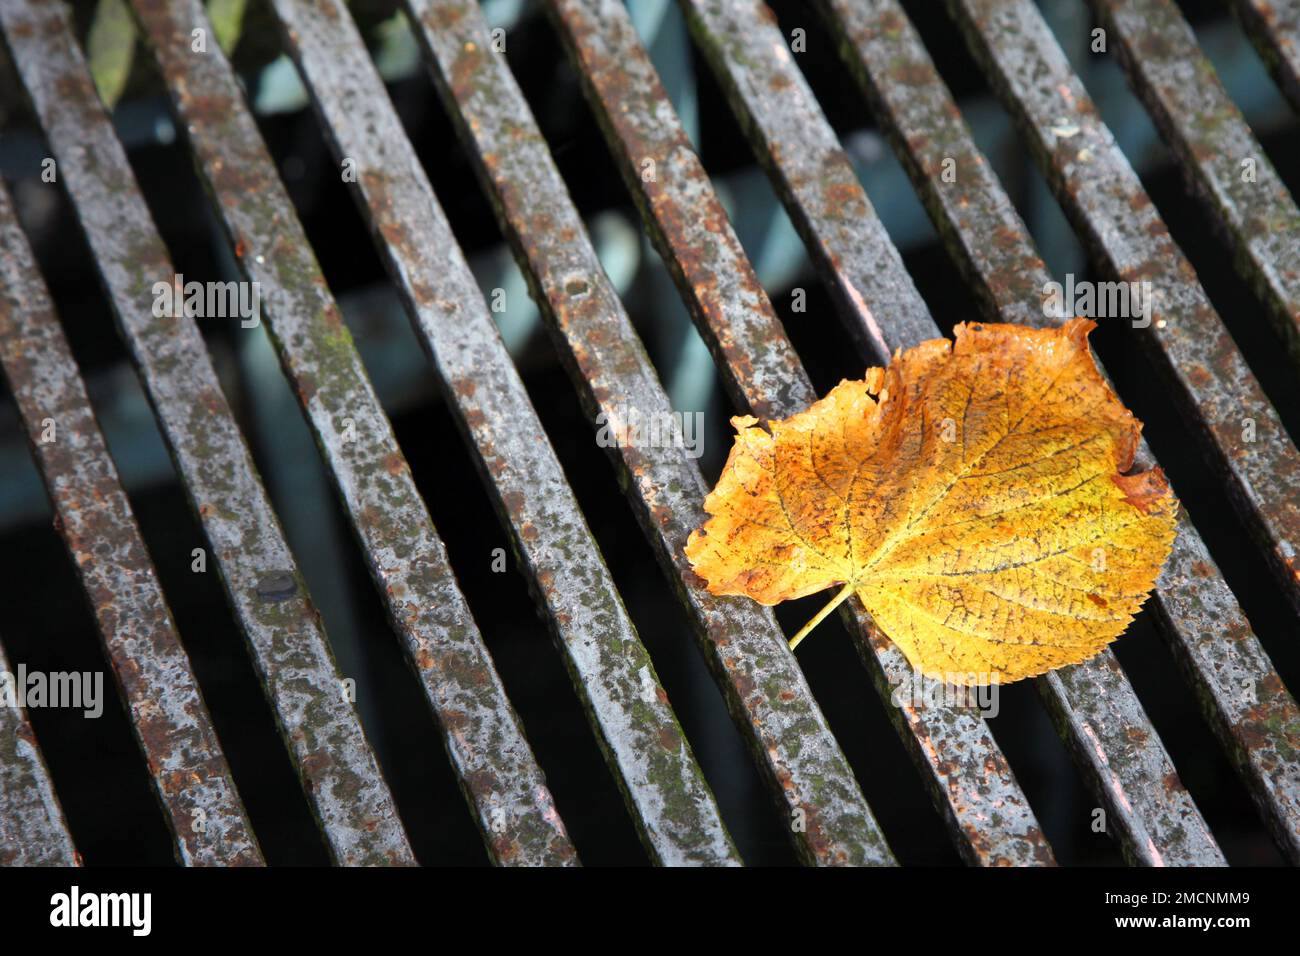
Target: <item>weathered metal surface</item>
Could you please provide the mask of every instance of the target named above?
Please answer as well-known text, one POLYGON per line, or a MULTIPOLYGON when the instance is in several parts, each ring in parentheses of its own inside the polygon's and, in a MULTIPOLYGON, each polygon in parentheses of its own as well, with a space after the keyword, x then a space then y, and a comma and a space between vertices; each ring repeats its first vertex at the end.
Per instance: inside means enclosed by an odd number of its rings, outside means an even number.
MULTIPOLYGON (((0 867, 21 866, 80 866, 81 859, 75 847, 52 783, 24 708, 0 703, 0 867)), ((12 668, 0 646, 0 674, 14 674, 12 668)), ((0 206, 7 205, 7 200, 0 198, 0 206)))
MULTIPOLYGON (((1038 680, 1040 690, 1090 784, 1119 820, 1120 845, 1135 858, 1161 863, 1158 846, 1165 856, 1188 862, 1222 862, 1222 855, 1182 784, 1161 789, 1150 786, 1152 779, 1177 779, 1171 762, 1135 694, 1109 652, 1073 670, 1071 678, 1038 680)), ((801 169, 816 168, 826 142, 835 143, 835 134, 804 87, 793 81, 764 86, 749 97, 749 119, 745 125, 757 152, 772 151, 771 174, 796 180, 801 169), (773 142, 781 143, 780 150, 770 150, 773 142)), ((750 30, 753 36, 742 57, 734 57, 720 66, 742 74, 742 79, 722 79, 738 88, 758 87, 744 76, 779 75, 789 60, 781 33, 769 23, 750 30)), ((896 323, 894 313, 883 309, 876 314, 881 341, 862 339, 864 361, 881 365, 888 361, 891 350, 942 334, 927 312, 896 323)), ((896 672, 887 674, 893 683, 910 673, 905 659, 894 649, 896 672)), ((725 5, 733 19, 707 21, 717 29, 737 24, 735 2, 725 5)), ((813 231, 834 226, 813 221, 813 231)), ((844 316, 851 326, 855 317, 851 311, 844 316)))
POLYGON ((1014 240, 1014 233, 1023 226, 1013 207, 986 202, 990 191, 1001 187, 977 147, 917 33, 897 2, 848 3, 841 0, 821 0, 820 6, 839 42, 840 54, 868 100, 873 116, 877 118, 964 277, 989 316, 998 315, 1005 321, 1026 324, 1042 322, 1041 295, 1047 269, 1035 252, 1014 240), (953 182, 942 181, 946 169, 951 169, 953 182))
MULTIPOLYGON (((909 694, 917 677, 902 651, 878 628, 855 595, 840 612, 891 719, 919 770, 966 863, 985 866, 1055 866, 1055 857, 1033 811, 981 713, 975 707, 936 703, 934 698, 909 694)), ((925 693, 942 691, 931 680, 921 685, 925 693)))
MULTIPOLYGON (((895 0, 873 0, 863 5, 834 0, 827 3, 836 32, 844 37, 842 52, 864 89, 947 246, 968 281, 981 290, 988 314, 1004 321, 1044 326, 1041 292, 1050 277, 1012 203, 976 145, 915 30, 895 0), (957 161, 955 182, 942 185, 934 173, 949 156, 957 161)), ((1207 716, 1219 734, 1282 846, 1295 857, 1300 827, 1300 753, 1300 712, 1281 682, 1196 531, 1184 513, 1180 518, 1172 553, 1161 576, 1152 607, 1207 716)), ((1144 441, 1135 460, 1141 469, 1156 464, 1144 441)), ((1073 670, 1059 673, 1074 682, 1073 670)))
POLYGON ((1300 0, 1233 0, 1232 5, 1264 61, 1269 67, 1277 83, 1296 111, 1300 113, 1300 0))
MULTIPOLYGON (((671 406, 619 299, 604 272, 529 109, 503 57, 492 50, 488 31, 476 4, 467 0, 413 0, 408 6, 440 90, 476 162, 476 166, 591 418, 603 415, 612 436, 625 436, 631 412, 648 419, 672 414, 671 406)), ((747 600, 711 597, 691 570, 682 550, 690 531, 702 522, 705 485, 697 467, 679 448, 620 442, 610 449, 631 502, 670 581, 676 586, 695 623, 700 644, 723 689, 730 711, 790 820, 795 848, 806 861, 824 864, 893 863, 893 858, 770 610, 747 600)))
POLYGON ((1236 267, 1267 307, 1295 365, 1300 365, 1300 211, 1241 113, 1226 92, 1191 29, 1172 0, 1091 0, 1094 10, 1110 30, 1131 85, 1139 95, 1235 255, 1236 267))
MULTIPOLYGON (((549 7, 622 172, 653 239, 731 387, 736 405, 757 416, 781 418, 807 407, 817 396, 725 214, 620 0, 553 0, 549 7), (654 162, 655 178, 642 177, 646 159, 654 162)), ((967 860, 984 865, 1051 862, 1051 854, 1033 813, 982 718, 971 710, 890 703, 895 689, 911 681, 911 667, 859 606, 845 617, 892 718, 967 860)))
POLYGON ((1216 840, 1183 783, 1113 652, 1108 648, 1086 663, 1054 671, 1035 680, 1036 688, 1090 789, 1106 810, 1106 832, 1114 836, 1129 863, 1151 866, 1223 866, 1227 863, 1216 840))
MULTIPOLYGON (((263 861, 156 575, 85 392, 84 386, 6 191, 0 188, 0 359, 53 506, 56 525, 67 546, 94 613, 152 781, 175 838, 178 859, 185 865, 257 865, 263 861)), ((58 62, 66 23, 61 4, 39 15, 17 2, 0 3, 0 24, 40 112, 45 112, 56 87, 39 62, 58 62)))
POLYGON ((1148 282, 1154 301, 1149 327, 1134 327, 1134 337, 1144 344, 1224 481, 1232 501, 1259 542, 1293 605, 1300 610, 1300 481, 1300 454, 1201 286, 1192 267, 1179 248, 1031 0, 950 0, 949 6, 996 92, 1021 126, 1043 174, 1091 252, 1111 275, 1128 282, 1148 282))
MULTIPOLYGON (((1161 574, 1153 606, 1179 665, 1196 694, 1199 704, 1281 849, 1293 864, 1300 865, 1300 710, 1260 644, 1217 567, 1184 515, 1179 525, 1179 542, 1161 574)), ((1138 462, 1143 468, 1153 462, 1145 448, 1139 452, 1138 462)))
POLYGON ((932 337, 928 310, 870 203, 832 129, 825 123, 809 122, 809 115, 820 116, 819 108, 770 11, 760 0, 680 0, 689 27, 755 150, 755 154, 771 178, 837 304, 861 352, 881 352, 893 347, 908 347, 932 337), (888 320, 894 332, 888 337, 882 326, 888 320))
POLYGON ((790 408, 807 408, 817 397, 722 209, 631 22, 625 6, 615 0, 547 4, 633 199, 640 209, 651 236, 715 358, 734 404, 762 418, 781 417, 790 408))
POLYGON ((176 16, 177 5, 154 0, 134 2, 177 111, 186 127, 201 177, 212 194, 243 273, 260 286, 268 328, 358 535, 367 563, 443 731, 445 743, 490 854, 500 864, 575 864, 576 854, 481 637, 455 581, 442 544, 286 192, 248 109, 236 107, 243 96, 221 51, 210 44, 205 55, 191 54, 191 23, 212 33, 203 10, 190 4, 183 19, 176 16))
POLYGON ((547 5, 624 179, 655 244, 713 354, 734 404, 761 418, 782 417, 815 401, 817 396, 737 238, 699 160, 636 33, 624 4, 616 0, 568 0, 547 5))
POLYGON ((703 776, 608 571, 445 216, 356 29, 340 0, 276 0, 274 5, 290 39, 290 50, 325 122, 337 157, 355 163, 357 198, 406 302, 415 328, 431 358, 461 428, 471 437, 478 465, 560 647, 591 722, 652 858, 665 865, 723 865, 740 863, 703 776))
POLYGON ((81 218, 131 355, 135 362, 239 623, 332 857, 344 865, 415 863, 392 800, 342 682, 321 625, 223 392, 194 319, 187 315, 154 315, 154 282, 173 283, 174 270, 106 116, 100 108, 72 40, 49 35, 47 57, 29 69, 42 71, 40 83, 54 94, 37 104, 61 172, 81 218), (287 582, 286 594, 266 594, 262 583, 275 576, 287 582))

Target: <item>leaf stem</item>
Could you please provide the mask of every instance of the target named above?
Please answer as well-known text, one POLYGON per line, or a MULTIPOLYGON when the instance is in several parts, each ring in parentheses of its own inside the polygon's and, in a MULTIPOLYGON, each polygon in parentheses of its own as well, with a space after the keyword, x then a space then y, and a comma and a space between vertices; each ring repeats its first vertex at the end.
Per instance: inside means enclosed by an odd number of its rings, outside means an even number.
POLYGON ((855 591, 855 584, 849 583, 843 587, 829 603, 825 606, 790 639, 788 643, 791 650, 795 650, 804 637, 809 633, 839 605, 855 591))

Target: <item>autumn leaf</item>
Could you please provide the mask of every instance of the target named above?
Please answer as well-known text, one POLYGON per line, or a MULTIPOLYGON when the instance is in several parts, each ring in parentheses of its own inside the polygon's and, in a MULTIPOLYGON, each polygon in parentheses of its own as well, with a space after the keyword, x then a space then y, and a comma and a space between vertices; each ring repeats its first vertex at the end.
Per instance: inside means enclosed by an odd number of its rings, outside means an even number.
POLYGON ((1152 587, 1172 544, 1178 505, 1160 469, 1129 475, 1141 427, 1098 372, 1086 342, 1093 323, 1079 318, 1059 328, 1038 330, 1013 325, 967 324, 956 327, 955 342, 937 338, 895 355, 887 369, 871 368, 862 381, 844 381, 807 410, 763 429, 751 416, 733 418, 738 434, 719 482, 704 503, 710 519, 690 537, 685 554, 714 595, 745 595, 768 606, 841 584, 837 598, 790 642, 792 647, 839 602, 856 592, 876 622, 920 672, 956 683, 1009 682, 1086 660, 1123 632, 1152 587))

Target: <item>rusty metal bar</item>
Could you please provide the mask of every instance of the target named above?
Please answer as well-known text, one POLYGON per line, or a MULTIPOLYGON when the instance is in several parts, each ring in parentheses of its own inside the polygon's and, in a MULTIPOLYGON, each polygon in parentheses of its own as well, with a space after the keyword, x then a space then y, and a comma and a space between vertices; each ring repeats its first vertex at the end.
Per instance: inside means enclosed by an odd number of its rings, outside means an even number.
POLYGON ((1042 288, 1050 277, 1036 251, 1015 239, 1024 226, 1010 204, 988 204, 989 196, 1004 195, 984 156, 980 153, 918 35, 897 0, 869 0, 861 5, 830 0, 820 0, 820 7, 839 43, 839 53, 861 88, 943 240, 986 314, 1008 322, 1033 325, 1043 323, 1042 288), (950 161, 955 181, 943 183, 944 161, 950 161))
POLYGON ((173 283, 174 269, 129 171, 129 165, 97 98, 70 34, 56 35, 59 19, 50 14, 39 60, 24 68, 29 84, 41 89, 36 105, 58 158, 60 174, 78 209, 131 354, 158 417, 161 430, 211 549, 225 589, 333 860, 345 865, 413 864, 415 860, 389 792, 343 684, 325 634, 219 382, 194 319, 187 315, 153 315, 154 282, 173 283))
MULTIPOLYGON (((337 158, 355 163, 357 199, 407 303, 413 324, 431 358, 460 427, 472 438, 479 466, 560 646, 577 690, 651 856, 666 865, 723 865, 740 863, 711 794, 601 556, 455 238, 350 15, 339 0, 276 0, 275 8, 290 39, 291 52, 323 118, 337 158)), ((148 24, 155 37, 187 35, 197 22, 198 0, 175 0, 170 23, 148 24)), ((233 74, 218 78, 239 111, 233 74)))
MULTIPOLYGON (((668 399, 618 298, 603 271, 580 218, 504 57, 492 50, 487 26, 471 0, 414 0, 408 5, 439 89, 471 153, 500 222, 527 276, 589 415, 606 423, 612 435, 624 436, 632 414, 649 418, 673 414, 668 399)), ((696 465, 678 448, 620 442, 610 450, 632 504, 665 571, 690 612, 705 656, 717 677, 731 712, 785 813, 790 814, 792 839, 802 859, 819 864, 892 864, 893 857, 770 610, 747 600, 709 596, 691 571, 683 550, 689 532, 702 521, 705 484, 696 465)))
POLYGON ((1126 282, 1147 282, 1154 300, 1148 326, 1135 335, 1145 346, 1228 489, 1230 498, 1259 542, 1293 606, 1300 610, 1300 482, 1300 455, 1182 253, 1034 4, 1028 0, 950 0, 949 7, 996 91, 1019 124, 1044 175, 1095 259, 1114 277, 1126 282))
POLYGON ((1233 0, 1232 4, 1247 33, 1272 73, 1276 82, 1295 110, 1300 113, 1300 0, 1233 0))
MULTIPOLYGON (((57 524, 90 601, 151 778, 175 838, 178 859, 185 865, 259 865, 262 858, 136 522, 88 400, 82 381, 6 191, 0 186, 0 358, 54 510, 57 524)), ((56 87, 46 84, 39 63, 57 60, 60 34, 49 28, 65 26, 62 5, 51 5, 50 20, 7 1, 0 5, 0 19, 12 53, 41 111, 56 87)))
POLYGON ((874 354, 911 346, 933 337, 929 312, 858 180, 849 160, 829 124, 812 122, 801 112, 788 113, 772 107, 777 101, 816 105, 813 96, 766 4, 728 0, 685 0, 680 4, 696 43, 708 61, 737 118, 808 249, 861 353, 874 354), (883 328, 888 321, 892 335, 883 328))
MULTIPOLYGON (((174 105, 187 130, 200 173, 218 208, 242 272, 262 290, 269 330, 356 531, 371 572, 442 730, 447 749, 492 858, 499 864, 572 864, 578 861, 550 793, 448 563, 446 553, 285 190, 249 111, 237 107, 241 94, 215 39, 196 54, 189 31, 177 32, 169 2, 139 0, 133 6, 148 32, 174 105)), ((203 11, 193 8, 194 19, 213 38, 203 11)))
MULTIPOLYGON (((0 867, 21 866, 80 866, 82 860, 76 849, 24 707, 0 704, 0 867)), ((0 674, 13 675, 13 670, 0 646, 0 674)), ((8 200, 0 197, 0 207, 8 206, 8 200)))
POLYGON ((1201 52, 1196 37, 1172 0, 1090 0, 1094 11, 1118 41, 1119 57, 1131 84, 1196 187, 1195 192, 1208 209, 1234 252, 1237 268, 1266 306, 1295 364, 1300 368, 1300 211, 1240 111, 1223 88, 1209 59, 1201 52))
MULTIPOLYGON (((844 38, 840 50, 859 82, 962 273, 979 291, 989 317, 1040 326, 1048 324, 1042 306, 1042 289, 1051 278, 1012 203, 978 148, 918 35, 896 0, 870 0, 866 3, 825 0, 833 30, 844 38), (955 161, 956 179, 945 184, 937 174, 946 159, 955 161)), ((1203 709, 1283 848, 1294 860, 1300 855, 1300 713, 1255 636, 1190 520, 1182 514, 1171 556, 1160 578, 1152 608, 1203 709)), ((1141 442, 1136 461, 1142 469, 1156 464, 1145 442, 1141 442)), ((1060 673, 1073 680, 1073 670, 1060 673)))
MULTIPOLYGON (((1090 786, 1118 823, 1120 846, 1133 858, 1152 864, 1168 861, 1216 864, 1223 860, 1214 838, 1176 774, 1167 753, 1112 654, 1108 650, 1092 661, 1036 680, 1036 684, 1090 786), (1166 781, 1167 786, 1152 786, 1154 780, 1166 781)), ((736 97, 756 152, 770 152, 771 175, 790 181, 801 180, 804 170, 832 167, 825 150, 832 148, 843 158, 833 133, 787 52, 784 39, 758 0, 685 0, 698 41, 715 51, 709 59, 736 97), (742 42, 737 35, 744 22, 752 23, 742 42)), ((912 317, 898 329, 890 309, 870 301, 884 342, 869 342, 863 359, 879 364, 887 362, 892 349, 942 334, 931 318, 912 317)), ((849 192, 863 192, 855 179, 836 181, 836 201, 804 206, 812 210, 808 226, 817 235, 849 231, 837 218, 849 192)), ((843 317, 852 325, 857 316, 850 312, 843 317)))
MULTIPOLYGON (((549 9, 627 184, 659 252, 728 382, 736 405, 759 417, 784 417, 808 406, 817 396, 739 242, 620 0, 552 0, 549 9), (653 161, 656 176, 643 178, 644 161, 653 161)), ((983 719, 968 709, 903 707, 890 704, 894 689, 911 681, 911 667, 898 649, 882 636, 860 606, 845 619, 892 719, 966 860, 983 865, 1049 862, 1053 858, 1032 811, 983 719)))

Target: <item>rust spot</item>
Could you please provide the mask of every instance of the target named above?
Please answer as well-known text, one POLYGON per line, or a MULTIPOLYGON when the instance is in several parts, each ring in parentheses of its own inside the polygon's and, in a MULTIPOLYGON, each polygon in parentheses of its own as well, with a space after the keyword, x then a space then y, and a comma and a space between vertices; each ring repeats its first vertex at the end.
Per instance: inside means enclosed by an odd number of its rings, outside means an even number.
POLYGON ((450 30, 456 26, 463 17, 465 11, 455 4, 436 4, 429 7, 424 18, 425 23, 436 30, 450 30))
POLYGON ((333 760, 327 751, 317 751, 303 758, 302 765, 304 776, 308 778, 308 784, 310 787, 312 779, 319 777, 332 765, 333 760))
POLYGON ((513 490, 503 493, 502 500, 507 512, 513 521, 522 515, 526 504, 526 499, 522 492, 513 490))
POLYGON ((436 299, 436 292, 426 284, 418 279, 413 279, 411 282, 412 291, 417 304, 421 306, 428 306, 434 303, 436 299))
POLYGON ((381 233, 386 242, 397 247, 406 247, 408 243, 408 233, 403 223, 387 219, 380 227, 381 233))
POLYGON ((878 20, 883 31, 888 34, 899 34, 903 32, 905 28, 904 20, 896 10, 888 9, 878 20))
POLYGON ((308 372, 302 372, 294 378, 294 385, 298 395, 303 403, 310 402, 317 392, 317 386, 314 376, 308 372))
POLYGON ((922 63, 914 62, 908 62, 895 67, 891 72, 893 77, 903 85, 923 89, 933 84, 934 78, 931 70, 922 63))
POLYGON ((322 317, 325 324, 332 334, 336 334, 345 330, 345 325, 341 313, 331 296, 322 311, 322 317))
POLYGON ((841 213, 844 207, 857 203, 859 195, 857 185, 853 183, 836 182, 825 186, 824 195, 828 209, 828 215, 836 216, 841 213))
POLYGON ((224 398, 218 391, 211 389, 203 390, 200 400, 202 405, 212 414, 220 414, 225 408, 224 398))

